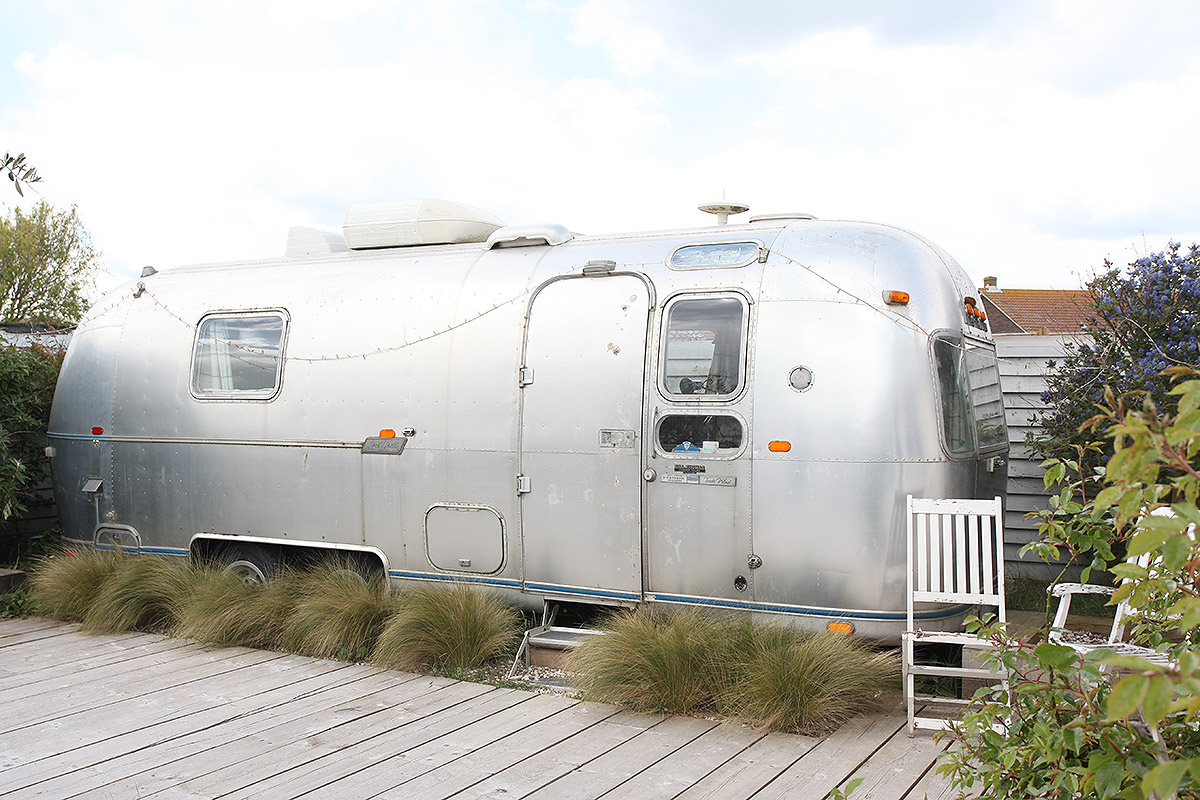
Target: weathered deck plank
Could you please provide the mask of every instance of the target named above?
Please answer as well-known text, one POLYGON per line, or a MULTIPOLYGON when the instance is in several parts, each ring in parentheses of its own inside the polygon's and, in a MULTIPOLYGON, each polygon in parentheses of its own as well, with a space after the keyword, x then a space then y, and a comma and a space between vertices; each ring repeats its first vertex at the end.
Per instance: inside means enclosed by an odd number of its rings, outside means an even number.
POLYGON ((71 626, 33 620, 0 621, 0 728, 0 794, 7 798, 153 797, 162 800, 209 798, 430 798, 609 798, 748 799, 782 797, 821 798, 853 778, 864 778, 854 798, 950 798, 954 794, 932 768, 942 747, 926 734, 907 738, 899 711, 856 719, 825 739, 757 732, 740 726, 687 717, 638 714, 576 700, 269 652, 206 646, 142 634, 86 636, 71 626))

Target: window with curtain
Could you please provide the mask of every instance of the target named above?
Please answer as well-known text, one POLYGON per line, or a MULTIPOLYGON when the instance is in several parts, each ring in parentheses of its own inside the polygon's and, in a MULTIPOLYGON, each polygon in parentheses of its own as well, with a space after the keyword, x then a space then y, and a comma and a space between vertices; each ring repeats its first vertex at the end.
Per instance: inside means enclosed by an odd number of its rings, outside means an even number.
POLYGON ((273 397, 280 387, 285 317, 279 312, 260 312, 234 315, 214 315, 203 318, 199 326, 192 362, 192 392, 199 398, 262 399, 273 397))
POLYGON ((670 306, 667 317, 661 384, 666 394, 678 396, 730 396, 736 394, 742 382, 744 305, 738 298, 707 298, 680 299, 670 306))

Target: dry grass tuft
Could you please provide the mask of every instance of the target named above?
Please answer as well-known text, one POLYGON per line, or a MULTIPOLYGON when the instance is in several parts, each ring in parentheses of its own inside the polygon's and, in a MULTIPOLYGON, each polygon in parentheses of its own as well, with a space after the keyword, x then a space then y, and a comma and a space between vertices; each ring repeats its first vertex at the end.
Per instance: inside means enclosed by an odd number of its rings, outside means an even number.
POLYGON ((520 614, 513 607, 495 595, 461 583, 451 586, 428 585, 403 594, 398 611, 386 623, 374 651, 373 660, 382 667, 407 670, 430 666, 461 670, 474 668, 512 645, 519 633, 520 614))
POLYGON ((569 668, 579 676, 577 683, 587 699, 614 703, 637 710, 681 713, 714 710, 769 730, 821 733, 862 712, 880 707, 898 687, 898 660, 895 652, 875 652, 852 638, 827 633, 813 634, 786 628, 721 617, 697 609, 665 614, 641 610, 614 615, 603 627, 608 635, 587 640, 572 656, 569 668))
POLYGON ((600 627, 607 635, 590 638, 571 655, 567 669, 577 674, 576 684, 586 699, 608 702, 643 711, 685 712, 711 706, 714 682, 719 676, 719 666, 715 654, 721 631, 712 618, 695 609, 672 614, 658 614, 644 610, 617 613, 600 627))
POLYGON ((159 632, 165 632, 174 626, 176 615, 182 600, 190 594, 194 583, 195 573, 186 559, 149 556, 133 556, 117 559, 117 569, 99 588, 91 604, 83 615, 81 629, 94 632, 112 633, 135 629, 159 632))
POLYGON ((898 688, 899 660, 896 651, 873 651, 857 640, 833 633, 805 633, 775 626, 747 625, 751 630, 748 645, 728 657, 732 669, 716 699, 720 712, 765 729, 821 734, 862 713, 883 707, 898 688))
POLYGON ((86 549, 70 554, 64 552, 45 557, 35 566, 30 577, 31 600, 33 613, 59 620, 76 622, 82 620, 102 587, 116 572, 120 563, 130 557, 118 552, 86 549))
POLYGON ((278 647, 284 629, 296 605, 296 575, 288 572, 282 573, 265 586, 246 584, 239 575, 219 567, 205 565, 195 567, 197 575, 192 593, 181 601, 175 635, 215 644, 270 649, 278 647))
POLYGON ((280 635, 279 642, 283 648, 297 653, 319 657, 337 657, 358 661, 368 656, 374 646, 386 619, 396 610, 396 601, 381 573, 367 580, 356 572, 351 564, 326 563, 295 575, 291 593, 295 599, 295 606, 280 635))

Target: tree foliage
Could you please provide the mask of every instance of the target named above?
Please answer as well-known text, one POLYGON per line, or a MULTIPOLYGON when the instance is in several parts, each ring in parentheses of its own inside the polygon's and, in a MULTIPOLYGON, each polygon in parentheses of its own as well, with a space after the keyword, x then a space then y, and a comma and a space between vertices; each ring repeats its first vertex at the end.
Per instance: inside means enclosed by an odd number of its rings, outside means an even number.
POLYGON ((14 157, 6 152, 0 164, 0 168, 6 173, 19 195, 25 195, 21 184, 35 183, 43 179, 38 175, 36 169, 27 164, 25 154, 21 153, 14 157))
POLYGON ((82 223, 74 206, 68 211, 57 210, 44 201, 40 201, 27 214, 16 208, 7 218, 0 218, 0 321, 68 324, 77 321, 83 314, 98 266, 99 253, 94 249, 90 235, 82 223))
POLYGON ((1146 391, 1158 408, 1168 412, 1175 408, 1175 397, 1169 394, 1169 380, 1161 373, 1170 366, 1196 364, 1200 327, 1200 250, 1195 243, 1185 251, 1179 243, 1169 243, 1167 249, 1132 262, 1123 272, 1106 260, 1103 271, 1086 284, 1092 312, 1084 327, 1091 341, 1072 344, 1065 359, 1051 366, 1047 390, 1042 397, 1049 407, 1038 421, 1044 432, 1033 443, 1035 451, 1044 457, 1080 461, 1086 478, 1091 478, 1091 469, 1102 462, 1112 449, 1100 430, 1083 426, 1105 401, 1106 386, 1118 395, 1137 390, 1146 391))
POLYGON ((46 348, 36 344, 29 347, 0 346, 0 532, 8 527, 5 523, 39 500, 35 489, 47 477, 48 465, 42 451, 55 385, 64 353, 61 348, 46 348))
MULTIPOLYGON (((1166 392, 1173 410, 1165 413, 1145 391, 1119 397, 1109 390, 1088 428, 1104 431, 1114 455, 1096 472, 1103 489, 1092 499, 1084 497, 1078 473, 1043 515, 1043 541, 1035 547, 1046 557, 1062 546, 1094 553, 1101 564, 1112 560, 1111 541, 1124 541, 1128 555, 1156 554, 1148 568, 1118 562, 1111 570, 1126 581, 1114 592, 1113 603, 1125 600, 1135 612, 1134 640, 1169 654, 1172 666, 1157 665, 1143 659, 1099 649, 1082 661, 1071 649, 1044 641, 1045 627, 1018 641, 997 626, 976 625, 997 646, 990 657, 1010 670, 1010 686, 985 689, 976 695, 983 705, 963 715, 951 730, 960 745, 940 768, 960 788, 982 787, 980 797, 1200 798, 1200 543, 1195 532, 1200 530, 1200 374, 1187 367, 1172 367, 1154 378, 1185 378, 1166 392), (1100 663, 1120 670, 1120 678, 1111 684, 1099 672, 1100 663)), ((1068 464, 1051 460, 1046 485, 1068 480, 1068 464)))

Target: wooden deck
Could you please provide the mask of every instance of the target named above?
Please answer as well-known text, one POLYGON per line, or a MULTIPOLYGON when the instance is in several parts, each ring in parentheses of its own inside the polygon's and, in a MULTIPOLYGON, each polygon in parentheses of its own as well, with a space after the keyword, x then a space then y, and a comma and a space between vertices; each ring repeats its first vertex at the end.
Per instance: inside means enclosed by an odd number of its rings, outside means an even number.
POLYGON ((825 739, 756 732, 743 727, 688 717, 638 714, 560 697, 243 648, 214 648, 148 634, 82 635, 72 626, 41 620, 0 620, 0 796, 7 798, 336 798, 551 798, 687 798, 822 798, 855 776, 865 779, 852 798, 950 798, 954 792, 931 770, 941 746, 929 734, 905 735, 901 711, 859 718, 825 739))

